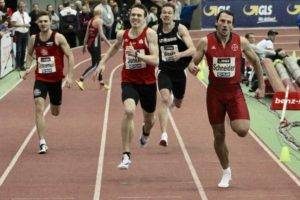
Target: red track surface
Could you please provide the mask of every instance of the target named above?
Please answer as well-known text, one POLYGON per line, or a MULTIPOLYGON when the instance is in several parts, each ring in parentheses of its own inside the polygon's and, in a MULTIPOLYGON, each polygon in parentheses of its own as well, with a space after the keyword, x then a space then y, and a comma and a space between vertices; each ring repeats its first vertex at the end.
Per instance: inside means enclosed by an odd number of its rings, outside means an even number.
MULTIPOLYGON (((0 200, 6 200, 10 199, 19 200, 23 199, 30 200, 44 199, 63 200, 75 199, 84 200, 93 199, 97 175, 99 152, 101 141, 107 91, 98 90, 96 83, 87 79, 87 89, 82 92, 74 86, 72 89, 64 89, 62 112, 59 117, 46 116, 47 125, 46 138, 50 149, 46 155, 37 155, 38 143, 36 132, 26 147, 0 187, 0 200)), ((193 77, 189 76, 186 95, 182 109, 173 111, 173 117, 196 172, 196 176, 201 182, 208 199, 241 199, 250 200, 265 199, 296 200, 300 199, 300 189, 287 175, 263 150, 250 136, 242 139, 235 135, 231 130, 227 128, 227 137, 233 174, 232 187, 226 190, 218 189, 216 185, 220 177, 220 167, 213 149, 213 139, 206 112, 205 101, 205 87, 193 77)), ((194 181, 171 124, 168 128, 170 144, 167 148, 161 148, 158 144, 160 133, 157 122, 151 133, 150 144, 145 148, 141 149, 137 143, 140 133, 142 116, 139 106, 135 117, 136 129, 132 147, 132 164, 129 170, 121 171, 116 168, 121 158, 121 148, 120 123, 123 114, 120 93, 120 68, 113 76, 111 92, 110 107, 108 114, 107 134, 100 194, 100 199, 104 200, 123 199, 151 199, 156 200, 163 199, 174 200, 178 199, 189 200, 201 199, 197 186, 194 181)), ((16 89, 0 101, 0 160, 0 171, 1 177, 21 145, 33 127, 33 103, 32 96, 33 74, 27 80, 22 82, 16 89)), ((113 68, 121 63, 121 52, 109 64, 105 76, 107 81, 113 68)), ((77 48, 75 52, 76 64, 85 59, 87 55, 83 56, 77 48)), ((90 62, 86 62, 76 70, 75 77, 79 77, 82 71, 90 62)), ((193 32, 192 37, 200 37, 205 34, 193 32)), ((262 35, 259 31, 255 31, 256 35, 262 35)), ((285 30, 280 31, 283 35, 285 30)))

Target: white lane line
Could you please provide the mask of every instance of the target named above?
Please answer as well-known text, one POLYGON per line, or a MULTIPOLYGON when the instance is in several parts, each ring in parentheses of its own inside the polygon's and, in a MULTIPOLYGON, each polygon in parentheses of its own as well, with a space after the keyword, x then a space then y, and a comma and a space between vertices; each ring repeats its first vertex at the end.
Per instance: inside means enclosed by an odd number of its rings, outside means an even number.
POLYGON ((110 75, 109 84, 110 88, 106 97, 106 101, 105 108, 103 124, 102 129, 102 133, 100 146, 99 155, 98 165, 96 181, 94 192, 94 196, 93 199, 96 200, 100 200, 101 188, 102 181, 103 167, 104 156, 105 152, 105 148, 107 132, 108 119, 110 103, 110 100, 112 88, 112 84, 113 76, 115 72, 119 67, 123 65, 124 64, 120 64, 114 68, 110 75))
POLYGON ((190 157, 184 143, 180 133, 172 116, 170 112, 168 111, 170 121, 174 130, 176 136, 179 144, 183 153, 185 159, 191 173, 193 179, 195 183, 200 196, 202 200, 206 200, 208 199, 205 192, 201 182, 190 157))
MULTIPOLYGON (((298 187, 300 187, 300 180, 296 177, 294 173, 283 164, 282 163, 275 155, 257 136, 251 129, 249 132, 249 133, 254 139, 263 149, 279 166, 283 171, 287 173, 290 178, 295 182, 298 187)), ((207 89, 207 84, 201 80, 200 81, 207 89)))
MULTIPOLYGON (((17 161, 20 156, 29 142, 31 138, 36 130, 36 126, 34 126, 22 144, 15 155, 4 172, 1 176, 0 181, 0 188, 6 179, 8 175, 13 168, 17 161)), ((82 64, 90 60, 91 60, 91 57, 80 62, 74 66, 74 70, 75 69, 82 64)), ((50 109, 50 105, 49 103, 44 112, 44 116, 47 114, 50 109)), ((66 82, 67 81, 64 81, 62 87, 64 87, 66 82)))

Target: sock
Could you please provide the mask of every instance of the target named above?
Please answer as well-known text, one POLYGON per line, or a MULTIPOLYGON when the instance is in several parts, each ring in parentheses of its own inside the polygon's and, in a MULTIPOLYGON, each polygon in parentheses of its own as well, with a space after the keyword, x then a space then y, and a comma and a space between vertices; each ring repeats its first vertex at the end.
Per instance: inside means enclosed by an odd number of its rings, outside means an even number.
POLYGON ((41 144, 39 145, 46 144, 46 142, 44 138, 42 138, 43 139, 40 139, 39 143, 41 144))
POLYGON ((125 153, 129 158, 130 160, 131 154, 130 152, 123 152, 123 156, 125 153))

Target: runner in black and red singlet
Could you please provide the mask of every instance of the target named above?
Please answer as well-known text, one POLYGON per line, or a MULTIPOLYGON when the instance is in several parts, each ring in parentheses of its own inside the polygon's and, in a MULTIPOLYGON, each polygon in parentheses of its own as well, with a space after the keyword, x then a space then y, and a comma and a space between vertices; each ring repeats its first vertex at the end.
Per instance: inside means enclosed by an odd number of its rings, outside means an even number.
POLYGON ((123 57, 124 65, 122 69, 122 99, 124 107, 124 116, 122 122, 122 145, 123 153, 122 160, 118 168, 127 170, 131 162, 130 157, 131 153, 130 150, 131 139, 133 138, 134 127, 134 123, 133 119, 138 101, 140 101, 143 111, 144 121, 142 137, 147 138, 154 123, 154 113, 156 105, 156 87, 155 66, 157 66, 159 61, 158 57, 157 36, 155 32, 151 29, 146 27, 147 9, 141 4, 134 4, 131 9, 130 18, 131 28, 117 33, 117 39, 104 57, 100 62, 95 74, 94 77, 103 72, 105 68, 105 64, 109 58, 110 58, 116 53, 123 42, 123 48, 124 52, 123 57))
POLYGON ((37 21, 40 31, 40 33, 36 35, 32 35, 30 39, 26 61, 27 70, 25 76, 29 73, 30 69, 29 68, 33 60, 32 56, 34 52, 36 57, 35 81, 33 93, 35 102, 35 116, 37 131, 40 141, 39 146, 40 144, 39 154, 45 154, 48 148, 45 139, 45 119, 43 114, 45 107, 45 100, 48 93, 50 100, 50 107, 52 115, 57 116, 60 112, 60 106, 62 102, 62 80, 64 77, 63 71, 64 67, 64 63, 63 59, 65 55, 68 60, 68 74, 66 78, 66 83, 69 88, 72 83, 74 60, 72 52, 64 36, 51 30, 50 28, 51 22, 51 17, 47 11, 40 11, 37 17, 37 21))
POLYGON ((194 62, 197 66, 205 54, 209 70, 209 82, 207 92, 207 109, 209 120, 213 130, 214 136, 214 147, 220 162, 223 169, 223 176, 218 186, 225 188, 229 187, 229 182, 231 179, 231 170, 229 166, 228 151, 225 141, 225 129, 224 125, 225 115, 227 113, 230 119, 230 124, 233 131, 237 133, 241 137, 245 137, 249 130, 249 115, 246 103, 240 86, 241 74, 241 68, 242 52, 244 53, 248 60, 252 63, 259 80, 259 87, 256 92, 257 99, 264 96, 264 82, 259 59, 250 46, 248 41, 244 38, 232 32, 233 28, 234 16, 230 11, 222 11, 217 15, 216 22, 216 31, 207 35, 207 37, 201 38, 197 47, 195 56, 194 57, 194 62))

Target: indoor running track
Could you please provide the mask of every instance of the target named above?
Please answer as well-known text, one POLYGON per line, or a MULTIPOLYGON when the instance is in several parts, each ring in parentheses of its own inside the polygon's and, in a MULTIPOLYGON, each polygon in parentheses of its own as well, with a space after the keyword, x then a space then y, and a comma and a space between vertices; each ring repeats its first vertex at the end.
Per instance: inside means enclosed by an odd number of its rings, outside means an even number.
MULTIPOLYGON (((221 169, 214 151, 212 132, 207 118, 205 101, 206 91, 206 86, 194 77, 188 75, 187 91, 182 108, 174 110, 168 127, 169 139, 169 146, 165 148, 159 146, 160 132, 157 120, 152 131, 149 144, 144 148, 139 147, 138 140, 141 131, 142 117, 140 106, 138 106, 135 118, 135 133, 132 145, 132 163, 129 170, 122 171, 116 168, 121 159, 121 140, 120 129, 123 112, 120 94, 120 65, 122 61, 122 52, 118 52, 116 56, 108 62, 104 78, 112 84, 109 91, 99 90, 98 85, 90 80, 86 81, 86 91, 80 91, 75 85, 70 89, 63 89, 63 103, 61 115, 57 117, 51 116, 47 109, 46 118, 47 125, 46 138, 49 148, 48 154, 38 155, 38 138, 34 128, 32 89, 33 83, 33 73, 0 101, 0 175, 0 200, 87 200, 91 199, 114 200, 188 200, 209 199, 213 200, 224 199, 263 200, 267 199, 278 200, 296 200, 300 199, 299 177, 292 179, 249 134, 246 138, 240 138, 227 127, 227 141, 229 148, 233 178, 230 189, 220 189, 216 187, 221 175, 221 169)), ((90 62, 88 54, 82 55, 80 48, 75 48, 74 52, 76 64, 75 76, 77 79, 90 62)), ((204 36, 204 32, 193 31, 191 35, 197 41, 199 37, 204 36)), ((257 30, 256 35, 262 37, 264 32, 257 30)), ((103 46, 103 53, 107 48, 103 46)), ((282 33, 286 30, 278 30, 282 33)))

